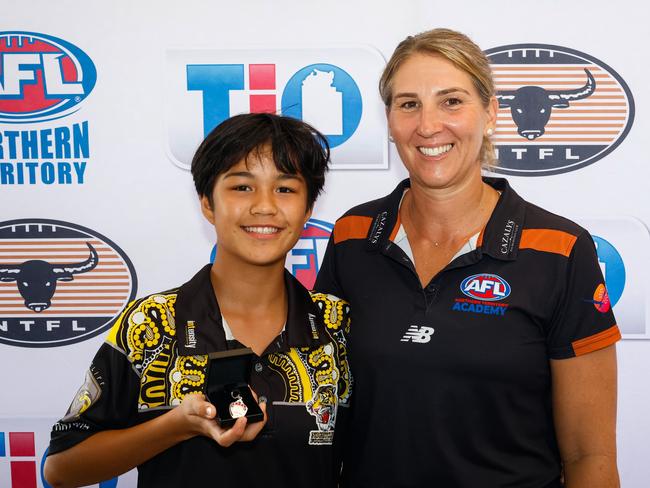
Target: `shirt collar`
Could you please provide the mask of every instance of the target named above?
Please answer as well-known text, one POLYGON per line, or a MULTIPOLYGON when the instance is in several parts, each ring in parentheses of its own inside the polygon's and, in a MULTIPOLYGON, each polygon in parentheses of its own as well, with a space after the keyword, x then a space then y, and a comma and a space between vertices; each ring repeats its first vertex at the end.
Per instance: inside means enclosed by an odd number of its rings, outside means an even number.
MULTIPOLYGON (((509 185, 506 179, 500 178, 484 177, 483 181, 501 193, 499 200, 486 226, 480 234, 476 246, 482 252, 496 259, 509 261, 516 259, 525 217, 525 202, 509 185)), ((393 242, 404 236, 400 233, 401 225, 399 217, 399 206, 405 189, 410 188, 410 182, 408 178, 399 183, 393 192, 381 200, 378 213, 374 218, 368 234, 366 248, 371 251, 384 249, 393 242)))
MULTIPOLYGON (((176 331, 178 335, 178 349, 180 355, 197 355, 243 347, 237 341, 227 340, 218 303, 210 279, 211 264, 207 264, 192 279, 180 287, 175 306, 176 331)), ((308 291, 285 269, 285 282, 288 298, 288 311, 286 325, 281 334, 272 342, 264 353, 283 352, 295 347, 315 347, 328 342, 323 316, 318 307, 312 300, 308 291)))

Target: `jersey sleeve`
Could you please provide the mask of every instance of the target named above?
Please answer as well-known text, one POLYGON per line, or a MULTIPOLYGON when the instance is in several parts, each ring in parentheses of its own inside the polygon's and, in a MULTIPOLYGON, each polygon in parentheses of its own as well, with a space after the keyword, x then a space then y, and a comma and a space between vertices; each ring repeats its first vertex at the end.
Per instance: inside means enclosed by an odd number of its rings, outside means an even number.
MULTIPOLYGON (((107 341, 100 347, 87 372, 83 383, 74 396, 65 416, 54 425, 51 434, 49 453, 53 454, 67 449, 81 442, 99 431, 130 427, 136 423, 137 401, 139 390, 139 378, 127 357, 107 341)), ((113 327, 120 327, 119 323, 113 327)))
POLYGON ((578 237, 569 256, 566 276, 557 278, 564 281, 564 287, 557 283, 564 290, 547 333, 547 342, 551 359, 564 359, 579 356, 609 346, 622 338, 616 323, 593 241, 587 232, 583 231, 578 237))

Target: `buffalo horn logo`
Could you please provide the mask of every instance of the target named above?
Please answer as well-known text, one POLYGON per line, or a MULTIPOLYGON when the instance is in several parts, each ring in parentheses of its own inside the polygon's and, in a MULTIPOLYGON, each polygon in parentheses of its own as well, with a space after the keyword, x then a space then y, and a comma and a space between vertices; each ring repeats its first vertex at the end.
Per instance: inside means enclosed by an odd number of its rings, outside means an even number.
POLYGON ((518 135, 532 141, 545 133, 545 127, 549 120, 553 108, 569 108, 570 102, 587 98, 593 94, 596 88, 596 82, 589 69, 584 69, 588 79, 584 86, 573 90, 548 90, 539 86, 524 86, 515 90, 503 90, 498 92, 497 97, 499 108, 510 108, 512 118, 517 126, 518 135))
POLYGON ((622 77, 606 64, 592 56, 569 48, 542 44, 519 44, 494 48, 486 51, 491 64, 499 107, 496 130, 492 138, 499 162, 492 171, 519 176, 543 176, 569 172, 594 163, 614 150, 626 138, 634 119, 634 101, 630 90, 622 77))
POLYGON ((0 222, 0 343, 23 347, 54 347, 83 341, 99 334, 109 328, 127 304, 134 299, 137 289, 137 278, 130 258, 114 243, 94 230, 67 222, 44 219, 23 219, 0 222))
POLYGON ((18 265, 9 265, 0 263, 0 282, 16 282, 19 293, 24 299, 25 307, 36 312, 40 312, 50 307, 52 298, 55 292, 57 281, 72 281, 75 274, 85 273, 95 268, 99 262, 99 258, 95 249, 90 243, 86 243, 89 249, 90 254, 88 258, 82 262, 71 264, 61 264, 57 265, 41 260, 30 260, 18 265))

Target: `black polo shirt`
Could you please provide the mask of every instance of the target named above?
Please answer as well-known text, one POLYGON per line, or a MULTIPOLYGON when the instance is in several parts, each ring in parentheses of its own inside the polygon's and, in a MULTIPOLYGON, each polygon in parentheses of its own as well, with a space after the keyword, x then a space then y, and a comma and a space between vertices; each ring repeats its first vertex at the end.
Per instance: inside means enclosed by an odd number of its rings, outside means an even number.
MULTIPOLYGON (((333 451, 334 428, 344 422, 351 392, 352 380, 348 367, 345 335, 349 327, 349 312, 347 303, 331 296, 309 292, 287 271, 285 278, 289 303, 286 327, 262 355, 251 364, 251 387, 261 397, 266 397, 268 420, 261 434, 253 442, 239 442, 225 449, 209 438, 199 436, 175 445, 138 467, 140 487, 222 486, 228 487, 297 486, 336 487, 340 464, 333 451)), ((99 431, 129 427, 153 418, 178 405, 186 394, 204 391, 208 353, 243 347, 237 341, 227 340, 219 309, 210 280, 209 264, 190 281, 179 288, 149 296, 131 303, 120 317, 94 359, 90 369, 66 416, 53 427, 50 454, 67 449, 99 431)))
POLYGON ((588 232, 573 223, 524 201, 501 179, 484 180, 502 193, 474 251, 457 257, 423 288, 410 259, 393 240, 399 229, 399 203, 410 181, 404 180, 391 195, 353 208, 337 221, 316 285, 317 289, 344 297, 351 305, 350 362, 355 372, 355 394, 343 467, 344 487, 502 487, 535 488, 558 487, 561 468, 553 421, 549 359, 565 359, 608 346, 621 338, 609 305, 593 242, 588 232))

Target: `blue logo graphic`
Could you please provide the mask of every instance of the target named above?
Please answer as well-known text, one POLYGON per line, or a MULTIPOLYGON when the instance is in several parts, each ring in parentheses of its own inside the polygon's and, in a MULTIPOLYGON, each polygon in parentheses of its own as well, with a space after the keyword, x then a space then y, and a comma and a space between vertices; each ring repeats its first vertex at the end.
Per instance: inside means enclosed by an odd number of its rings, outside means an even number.
POLYGON ((312 123, 325 134, 331 147, 336 147, 344 143, 353 135, 360 123, 363 107, 361 92, 353 79, 347 72, 336 66, 329 64, 313 64, 303 68, 294 74, 288 82, 283 93, 281 103, 283 115, 291 116, 312 123), (342 127, 330 128, 318 123, 322 116, 317 114, 310 116, 312 105, 316 109, 323 111, 333 110, 328 119, 335 121, 332 125, 336 125, 337 119, 342 121, 342 127), (322 102, 317 105, 315 98, 325 96, 327 103, 322 102), (313 84, 313 89, 307 88, 313 84))
POLYGON ((623 259, 616 249, 611 243, 604 239, 595 235, 591 235, 596 246, 598 256, 598 260, 605 278, 605 284, 608 292, 611 305, 615 306, 623 294, 626 280, 626 273, 623 259))
POLYGON ((332 64, 321 63, 309 65, 297 71, 289 80, 284 88, 276 86, 276 64, 191 64, 186 66, 187 90, 201 92, 202 97, 204 137, 220 123, 244 108, 231 106, 231 97, 235 92, 247 93, 248 111, 252 113, 266 112, 275 113, 279 111, 284 115, 293 117, 310 123, 326 136, 331 148, 337 147, 347 141, 355 132, 359 126, 363 110, 363 104, 361 92, 356 82, 346 71, 332 64), (277 97, 281 90, 281 102, 278 108, 277 97))

